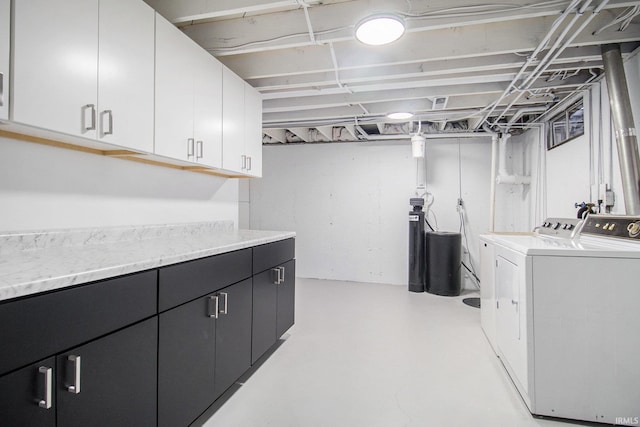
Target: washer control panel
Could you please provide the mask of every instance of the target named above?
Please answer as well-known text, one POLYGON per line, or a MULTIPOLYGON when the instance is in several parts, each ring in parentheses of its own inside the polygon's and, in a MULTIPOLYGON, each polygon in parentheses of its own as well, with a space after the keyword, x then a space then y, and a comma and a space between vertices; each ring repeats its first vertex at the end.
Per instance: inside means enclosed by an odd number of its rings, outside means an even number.
POLYGON ((560 237, 571 238, 576 229, 579 227, 581 220, 570 218, 547 218, 541 226, 537 227, 538 234, 555 236, 560 237))
POLYGON ((635 240, 640 241, 640 217, 634 216, 593 215, 589 215, 585 221, 580 234, 604 236, 619 238, 629 240, 635 240))

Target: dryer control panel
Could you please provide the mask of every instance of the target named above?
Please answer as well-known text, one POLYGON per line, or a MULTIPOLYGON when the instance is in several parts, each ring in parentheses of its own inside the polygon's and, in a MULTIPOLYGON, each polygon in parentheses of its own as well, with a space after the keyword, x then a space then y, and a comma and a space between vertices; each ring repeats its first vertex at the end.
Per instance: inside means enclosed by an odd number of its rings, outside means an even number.
POLYGON ((581 220, 570 218, 547 218, 542 225, 536 228, 537 234, 567 238, 572 238, 575 232, 579 227, 581 220))
POLYGON ((630 240, 640 241, 640 217, 636 216, 593 215, 589 215, 585 221, 580 234, 612 237, 630 240))

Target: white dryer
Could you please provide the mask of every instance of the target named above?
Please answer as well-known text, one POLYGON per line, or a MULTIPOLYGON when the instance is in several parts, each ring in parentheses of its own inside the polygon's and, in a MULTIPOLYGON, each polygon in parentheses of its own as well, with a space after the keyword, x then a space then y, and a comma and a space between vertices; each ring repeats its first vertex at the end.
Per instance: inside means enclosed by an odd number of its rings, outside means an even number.
MULTIPOLYGON (((491 265, 494 283, 482 282, 494 296, 491 301, 483 301, 484 310, 492 309, 495 329, 494 348, 532 414, 621 425, 639 425, 640 402, 640 218, 591 215, 576 233, 571 225, 547 220, 536 235, 493 235, 483 238, 483 242, 493 242, 494 257, 491 265), (548 236, 543 233, 550 231, 566 230, 565 235, 548 236)), ((484 315, 483 329, 487 330, 489 316, 484 315)), ((489 268, 486 261, 481 268, 489 268)))

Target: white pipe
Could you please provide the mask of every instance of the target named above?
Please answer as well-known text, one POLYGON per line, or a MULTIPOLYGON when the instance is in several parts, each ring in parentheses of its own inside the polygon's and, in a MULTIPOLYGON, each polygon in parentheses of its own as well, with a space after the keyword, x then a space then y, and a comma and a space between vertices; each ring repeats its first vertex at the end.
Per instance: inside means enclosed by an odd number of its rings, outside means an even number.
POLYGON ((316 42, 315 36, 310 19, 309 13, 308 10, 308 4, 303 0, 297 0, 298 4, 303 7, 307 26, 309 35, 310 41, 315 44, 316 42))
POLYGON ((499 153, 498 174, 498 178, 501 176, 505 176, 509 175, 506 165, 507 161, 507 142, 511 135, 507 133, 508 134, 503 134, 499 141, 499 153))
POLYGON ((496 196, 496 181, 497 177, 496 173, 498 145, 498 134, 492 134, 492 143, 491 166, 491 176, 490 199, 490 211, 489 215, 490 219, 489 228, 489 232, 495 232, 495 218, 496 196))
POLYGON ((531 55, 527 59, 519 71, 499 98, 493 105, 491 109, 483 116, 479 123, 480 126, 485 122, 497 107, 502 100, 509 95, 520 77, 535 60, 539 52, 543 50, 555 31, 581 0, 573 0, 571 3, 554 22, 549 30, 531 55))
MULTIPOLYGON (((588 0, 576 13, 573 19, 558 38, 543 60, 538 65, 535 69, 522 84, 519 89, 521 91, 515 98, 494 121, 494 124, 504 116, 508 111, 522 96, 525 91, 530 88, 533 84, 564 51, 568 46, 586 27, 599 13, 605 7, 609 0, 603 0, 583 22, 562 45, 556 52, 556 49, 558 45, 566 35, 577 19, 584 14, 591 0, 588 0)), ((488 114, 484 117, 488 118, 488 114)), ((501 98, 498 102, 502 100, 501 98)))

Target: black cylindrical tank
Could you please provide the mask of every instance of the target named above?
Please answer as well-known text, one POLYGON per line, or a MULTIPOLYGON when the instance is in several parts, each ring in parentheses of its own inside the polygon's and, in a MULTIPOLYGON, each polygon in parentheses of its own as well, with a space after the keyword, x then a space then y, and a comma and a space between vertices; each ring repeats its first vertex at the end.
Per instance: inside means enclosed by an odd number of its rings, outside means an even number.
POLYGON ((430 293, 445 296, 458 296, 461 292, 461 251, 461 234, 452 232, 426 232, 426 271, 425 290, 430 293))
POLYGON ((422 211, 423 199, 412 198, 410 202, 414 209, 409 214, 409 267, 408 290, 414 292, 424 292, 425 278, 425 245, 424 222, 424 212, 422 211))

